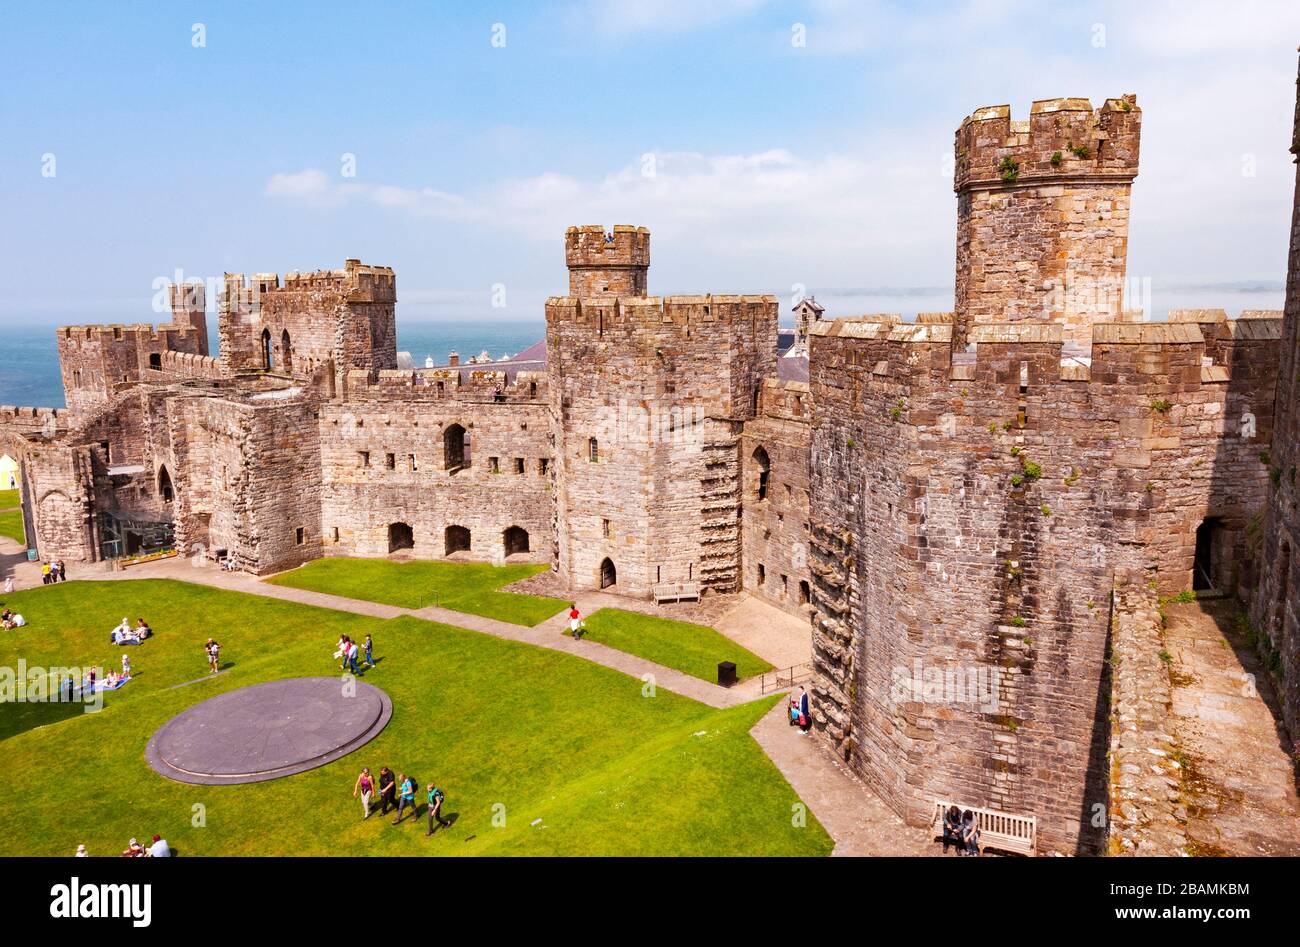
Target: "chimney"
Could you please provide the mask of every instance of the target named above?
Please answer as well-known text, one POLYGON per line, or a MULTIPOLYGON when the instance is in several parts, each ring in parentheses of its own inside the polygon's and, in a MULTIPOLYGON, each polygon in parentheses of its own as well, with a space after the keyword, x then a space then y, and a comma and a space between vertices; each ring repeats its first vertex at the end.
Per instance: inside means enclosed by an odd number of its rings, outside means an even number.
POLYGON ((453 367, 460 365, 459 364, 459 356, 457 352, 453 351, 449 353, 448 360, 448 364, 453 367))

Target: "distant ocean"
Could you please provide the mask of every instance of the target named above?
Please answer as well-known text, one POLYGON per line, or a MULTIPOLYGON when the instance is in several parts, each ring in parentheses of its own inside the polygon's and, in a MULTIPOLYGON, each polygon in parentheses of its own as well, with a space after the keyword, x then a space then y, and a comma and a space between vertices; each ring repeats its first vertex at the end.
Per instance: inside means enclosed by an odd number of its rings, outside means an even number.
MULTIPOLYGON (((546 324, 542 320, 516 321, 483 320, 479 321, 409 322, 398 319, 397 328, 397 348, 410 353, 417 366, 423 366, 427 357, 432 357, 435 364, 444 364, 450 351, 457 351, 463 361, 486 350, 495 360, 507 355, 514 355, 544 338, 546 324)), ((0 405, 65 407, 57 354, 55 324, 17 326, 0 325, 0 405)), ((214 314, 209 313, 210 351, 217 352, 217 344, 214 314)), ((111 322, 112 318, 98 321, 111 322)))

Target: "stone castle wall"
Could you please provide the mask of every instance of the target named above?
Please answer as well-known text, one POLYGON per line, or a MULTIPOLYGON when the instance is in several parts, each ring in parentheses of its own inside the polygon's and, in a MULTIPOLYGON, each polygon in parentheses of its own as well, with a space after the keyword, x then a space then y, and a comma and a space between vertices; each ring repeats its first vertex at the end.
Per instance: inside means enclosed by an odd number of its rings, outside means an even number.
POLYGON ((816 410, 811 453, 813 599, 818 611, 813 633, 818 728, 891 805, 916 824, 928 819, 934 799, 950 797, 1004 811, 1039 813, 1043 843, 1067 852, 1096 846, 1084 813, 1104 795, 1104 661, 1110 588, 1115 569, 1150 566, 1167 592, 1191 585, 1195 526, 1208 515, 1221 519, 1225 564, 1244 546, 1245 521, 1263 501, 1270 417, 1262 413, 1254 437, 1240 437, 1240 416, 1230 417, 1235 376, 1261 395, 1271 390, 1267 353, 1277 320, 1252 320, 1225 330, 1234 368, 1203 373, 1206 342, 1196 325, 1093 326, 1091 367, 1062 360, 1062 326, 1035 324, 975 327, 973 359, 953 345, 953 325, 910 325, 842 320, 813 328, 810 386, 816 410), (908 683, 933 672, 975 681, 977 701, 926 695, 908 683))
POLYGON ((813 414, 808 384, 800 382, 780 382, 768 378, 761 388, 757 416, 744 424, 740 447, 742 514, 742 588, 802 617, 811 612, 811 574, 808 567, 809 519, 810 502, 809 455, 813 414), (760 498, 760 485, 766 472, 765 497, 760 498))
MULTIPOLYGON (((1284 719, 1293 741, 1293 749, 1300 750, 1300 486, 1297 482, 1297 468, 1300 464, 1300 174, 1298 170, 1289 249, 1285 318, 1281 341, 1274 435, 1270 461, 1270 486, 1259 557, 1261 564, 1256 594, 1252 601, 1251 618, 1265 665, 1270 668, 1282 702, 1284 719)), ((1300 156, 1300 97, 1298 93, 1292 153, 1300 156)))
POLYGON ((559 573, 577 589, 600 588, 603 561, 613 562, 620 591, 646 596, 656 583, 697 581, 702 588, 729 591, 739 587, 739 441, 741 424, 752 416, 762 378, 775 374, 777 300, 760 296, 695 296, 666 298, 553 298, 547 302, 548 383, 557 472, 556 512, 559 573))

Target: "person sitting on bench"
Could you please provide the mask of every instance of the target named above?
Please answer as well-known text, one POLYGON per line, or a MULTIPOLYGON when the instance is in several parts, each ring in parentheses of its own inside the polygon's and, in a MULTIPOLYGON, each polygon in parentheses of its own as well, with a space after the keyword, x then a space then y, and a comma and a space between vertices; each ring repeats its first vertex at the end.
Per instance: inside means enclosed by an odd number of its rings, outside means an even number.
POLYGON ((980 835, 977 818, 971 810, 966 810, 962 815, 961 837, 964 848, 964 854, 971 856, 981 856, 980 835))
POLYGON ((943 821, 942 838, 945 856, 950 846, 955 846, 960 855, 964 847, 961 837, 962 819, 962 813, 958 806, 952 804, 944 813, 943 821))

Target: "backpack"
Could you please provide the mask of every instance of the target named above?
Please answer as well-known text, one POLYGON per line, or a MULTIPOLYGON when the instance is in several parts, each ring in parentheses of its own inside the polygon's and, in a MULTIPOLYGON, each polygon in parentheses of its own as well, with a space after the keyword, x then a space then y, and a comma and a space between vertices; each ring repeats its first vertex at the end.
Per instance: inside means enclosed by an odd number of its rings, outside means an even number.
POLYGON ((445 797, 443 792, 439 787, 435 787, 433 791, 433 799, 439 802, 443 801, 445 797))

